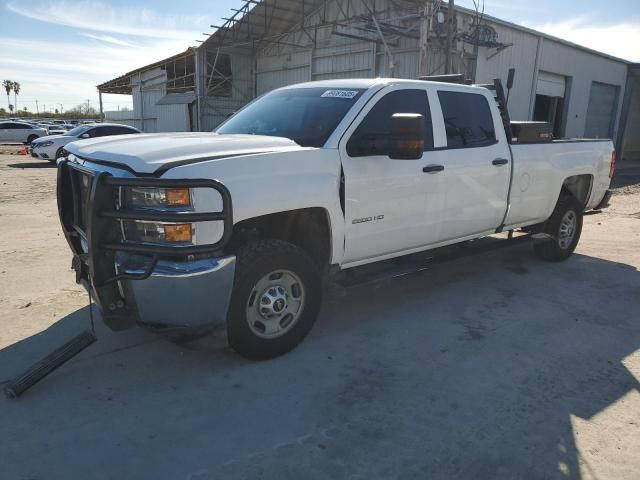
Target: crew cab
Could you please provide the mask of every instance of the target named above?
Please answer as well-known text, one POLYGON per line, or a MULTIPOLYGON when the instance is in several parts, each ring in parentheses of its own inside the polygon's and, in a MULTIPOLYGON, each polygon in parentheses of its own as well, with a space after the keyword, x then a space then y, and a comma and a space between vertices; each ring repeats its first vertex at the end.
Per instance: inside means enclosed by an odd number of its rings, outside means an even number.
POLYGON ((74 255, 77 282, 82 282, 100 306, 104 322, 115 330, 137 325, 168 332, 180 332, 225 322, 229 344, 244 357, 262 359, 280 355, 295 347, 311 329, 321 304, 323 277, 333 272, 516 229, 543 235, 533 246, 539 257, 556 262, 570 257, 580 238, 583 212, 606 206, 616 157, 611 140, 553 140, 543 135, 529 143, 523 124, 515 137, 498 81, 493 91, 485 87, 416 80, 358 79, 304 83, 275 90, 253 101, 211 133, 146 134, 89 139, 68 144, 68 157, 58 160, 58 203, 62 227, 74 255))

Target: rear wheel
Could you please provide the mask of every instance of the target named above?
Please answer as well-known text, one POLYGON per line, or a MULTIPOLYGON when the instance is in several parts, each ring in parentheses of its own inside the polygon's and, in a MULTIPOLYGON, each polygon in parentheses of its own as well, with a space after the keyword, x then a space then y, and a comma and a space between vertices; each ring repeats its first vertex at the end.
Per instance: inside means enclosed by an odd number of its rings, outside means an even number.
POLYGON ((231 347, 247 359, 257 360, 273 358, 288 352, 301 342, 311 329, 319 312, 322 294, 321 285, 321 277, 313 261, 303 250, 296 246, 280 240, 261 240, 246 244, 238 250, 234 286, 227 321, 228 340, 231 347))
POLYGON ((551 216, 544 225, 544 232, 551 237, 534 244, 534 250, 538 257, 548 261, 563 261, 572 255, 579 241, 583 223, 583 206, 574 196, 562 193, 551 216))

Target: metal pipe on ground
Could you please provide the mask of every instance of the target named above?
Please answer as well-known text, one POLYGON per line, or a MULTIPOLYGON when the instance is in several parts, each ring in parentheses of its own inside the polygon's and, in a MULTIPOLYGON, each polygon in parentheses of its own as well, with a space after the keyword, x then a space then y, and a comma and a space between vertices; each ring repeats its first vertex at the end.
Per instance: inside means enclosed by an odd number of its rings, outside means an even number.
POLYGON ((6 396, 11 399, 17 398, 34 385, 92 344, 96 341, 95 334, 88 330, 78 335, 48 355, 37 362, 20 375, 8 382, 4 387, 4 391, 6 396))

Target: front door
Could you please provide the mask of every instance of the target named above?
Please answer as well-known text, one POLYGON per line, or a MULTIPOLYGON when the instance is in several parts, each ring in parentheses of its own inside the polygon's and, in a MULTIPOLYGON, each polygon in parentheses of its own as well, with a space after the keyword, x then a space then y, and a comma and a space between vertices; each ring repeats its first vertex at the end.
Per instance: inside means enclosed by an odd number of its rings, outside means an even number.
POLYGON ((435 171, 423 172, 433 153, 433 133, 430 109, 426 89, 401 89, 397 87, 388 87, 379 92, 369 103, 342 139, 340 149, 344 172, 346 237, 344 263, 357 262, 428 245, 438 238, 440 217, 443 204, 443 177, 435 171), (425 152, 420 160, 393 160, 388 155, 391 130, 391 116, 397 113, 419 113, 425 117, 425 152))
POLYGON ((12 141, 10 137, 9 123, 4 122, 6 123, 0 123, 0 141, 2 141, 7 142, 12 141))

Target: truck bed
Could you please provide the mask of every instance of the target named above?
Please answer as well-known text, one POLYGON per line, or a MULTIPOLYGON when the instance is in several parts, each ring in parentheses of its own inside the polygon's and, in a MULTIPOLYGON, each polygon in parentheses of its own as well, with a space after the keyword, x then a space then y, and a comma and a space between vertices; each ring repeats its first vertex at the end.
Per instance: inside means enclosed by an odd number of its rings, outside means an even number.
POLYGON ((511 148, 513 159, 512 182, 509 211, 505 223, 506 227, 523 226, 538 223, 546 220, 552 212, 564 181, 568 177, 584 175, 589 180, 590 188, 585 201, 585 210, 593 209, 600 203, 610 184, 609 172, 614 147, 611 140, 589 139, 558 139, 548 143, 512 144, 511 148))

